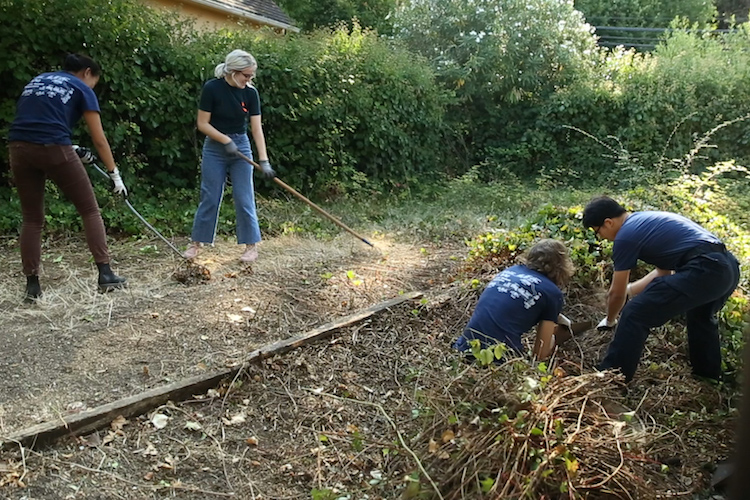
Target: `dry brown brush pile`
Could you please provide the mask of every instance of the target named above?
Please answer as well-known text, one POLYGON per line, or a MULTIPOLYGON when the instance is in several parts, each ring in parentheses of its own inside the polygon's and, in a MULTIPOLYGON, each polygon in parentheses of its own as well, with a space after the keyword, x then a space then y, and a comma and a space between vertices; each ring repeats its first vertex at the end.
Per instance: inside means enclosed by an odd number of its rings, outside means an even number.
POLYGON ((523 361, 511 361, 488 369, 467 368, 432 399, 436 408, 435 424, 420 448, 428 474, 440 478, 440 493, 444 499, 474 498, 483 493, 492 498, 597 498, 596 492, 616 498, 649 498, 654 491, 679 490, 682 486, 665 475, 661 464, 632 460, 650 440, 649 431, 633 412, 628 412, 623 403, 623 383, 613 373, 588 373, 569 377, 561 367, 548 374, 543 365, 533 368, 523 361))
MULTIPOLYGON (((731 444, 731 421, 715 410, 729 406, 719 390, 690 378, 679 328, 654 332, 636 381, 626 388, 617 376, 591 369, 608 338, 594 331, 568 343, 547 366, 516 359, 486 368, 464 362, 450 346, 467 322, 480 291, 459 280, 427 294, 422 302, 399 305, 362 323, 340 330, 331 338, 264 361, 189 401, 168 404, 130 421, 116 419, 110 428, 83 438, 70 437, 39 451, 15 448, 0 454, 0 496, 10 498, 186 498, 299 499, 526 498, 532 499, 597 498, 641 499, 687 497, 706 488, 706 464, 725 457, 731 444)), ((589 306, 571 303, 577 316, 590 314, 589 306)))

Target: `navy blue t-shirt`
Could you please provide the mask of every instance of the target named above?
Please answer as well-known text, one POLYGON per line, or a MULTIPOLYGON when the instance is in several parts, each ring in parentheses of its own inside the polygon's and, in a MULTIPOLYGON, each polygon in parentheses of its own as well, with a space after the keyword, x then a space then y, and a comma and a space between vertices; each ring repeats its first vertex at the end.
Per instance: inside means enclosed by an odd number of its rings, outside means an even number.
POLYGON ((685 252, 703 243, 721 243, 717 237, 698 224, 683 216, 669 212, 647 211, 631 213, 626 219, 615 237, 613 249, 613 258, 615 271, 629 270, 634 268, 638 259, 664 270, 673 270, 677 268, 680 261, 685 252))
POLYGON ((556 322, 563 306, 563 295, 560 289, 546 276, 523 265, 516 265, 501 272, 493 278, 481 295, 471 318, 463 334, 453 346, 457 349, 463 351, 470 349, 468 340, 479 339, 483 348, 502 342, 518 352, 522 352, 521 336, 541 321, 546 320, 556 322))
POLYGON ((16 116, 10 127, 8 141, 21 141, 39 144, 57 144, 70 145, 72 130, 85 111, 100 111, 98 100, 93 90, 77 77, 65 71, 40 74, 30 81, 25 87, 17 103, 16 116))
POLYGON ((258 90, 253 87, 238 88, 231 85, 223 78, 207 81, 203 88, 198 109, 211 113, 209 123, 223 134, 237 134, 246 132, 248 125, 248 116, 261 115, 258 90))

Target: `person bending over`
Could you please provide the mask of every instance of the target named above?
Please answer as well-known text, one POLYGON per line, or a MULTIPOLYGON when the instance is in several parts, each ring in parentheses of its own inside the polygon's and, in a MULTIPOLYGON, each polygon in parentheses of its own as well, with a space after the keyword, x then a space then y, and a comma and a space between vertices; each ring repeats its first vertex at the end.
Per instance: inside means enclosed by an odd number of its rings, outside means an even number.
POLYGON ((478 339, 483 349, 501 342, 519 354, 523 353, 521 338, 522 334, 537 326, 533 354, 538 359, 546 359, 551 355, 556 344, 562 341, 561 335, 570 336, 564 328, 556 329, 559 316, 567 322, 561 314, 564 301, 561 289, 568 283, 573 273, 573 265, 565 245, 557 240, 543 239, 529 249, 522 263, 503 270, 493 278, 481 295, 471 318, 463 333, 455 343, 453 347, 463 352, 471 350, 470 341, 478 339))
POLYGON ((20 241, 23 271, 27 279, 25 301, 32 302, 42 296, 39 278, 41 263, 41 234, 45 219, 44 208, 45 179, 50 178, 74 205, 83 222, 87 243, 99 271, 98 286, 101 291, 123 287, 127 280, 114 274, 110 267, 110 259, 102 217, 89 178, 81 161, 72 144, 71 137, 73 127, 83 116, 94 144, 113 181, 115 193, 127 194, 102 127, 98 99, 92 90, 99 81, 101 68, 95 61, 83 55, 71 54, 65 58, 62 70, 38 75, 25 86, 17 103, 16 115, 9 129, 9 159, 22 210, 22 222, 20 241))
POLYGON ((629 212, 612 198, 602 196, 593 199, 586 205, 583 216, 583 225, 594 230, 598 237, 614 242, 613 249, 614 274, 607 296, 607 315, 598 325, 599 330, 616 328, 614 336, 598 369, 619 369, 625 376, 626 381, 632 380, 651 328, 663 325, 671 318, 681 314, 686 316, 690 364, 695 375, 718 380, 721 374, 721 355, 717 314, 738 284, 740 275, 739 263, 716 236, 698 224, 683 216, 674 213, 657 211, 629 212), (630 271, 639 259, 656 268, 643 278, 629 284, 630 271))

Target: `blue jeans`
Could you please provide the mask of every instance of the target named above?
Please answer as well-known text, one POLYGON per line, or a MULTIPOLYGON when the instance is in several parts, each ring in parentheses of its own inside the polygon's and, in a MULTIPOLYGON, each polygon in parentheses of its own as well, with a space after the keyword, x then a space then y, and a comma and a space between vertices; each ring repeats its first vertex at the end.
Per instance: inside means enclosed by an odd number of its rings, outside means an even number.
MULTIPOLYGON (((192 241, 204 243, 213 243, 215 238, 220 207, 228 173, 231 178, 236 215, 237 244, 254 244, 260 241, 261 237, 255 204, 253 178, 253 166, 240 157, 228 157, 224 149, 224 145, 206 137, 203 148, 201 175, 201 187, 200 202, 195 215, 192 233, 192 241)), ((228 134, 237 145, 241 152, 252 159, 252 155, 248 134, 228 134)))
POLYGON ((627 381, 632 379, 636 371, 650 328, 661 326, 673 317, 684 313, 686 317, 689 354, 693 374, 718 380, 721 374, 721 353, 717 314, 738 284, 740 275, 739 263, 731 253, 727 251, 703 254, 690 260, 676 270, 675 274, 656 278, 642 292, 627 303, 623 309, 614 337, 598 369, 620 368, 627 381))

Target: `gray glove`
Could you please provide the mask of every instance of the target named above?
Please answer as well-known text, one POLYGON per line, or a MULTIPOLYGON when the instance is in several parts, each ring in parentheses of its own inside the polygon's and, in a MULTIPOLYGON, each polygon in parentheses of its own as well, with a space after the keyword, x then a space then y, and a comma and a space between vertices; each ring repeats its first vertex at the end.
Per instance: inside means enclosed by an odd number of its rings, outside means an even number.
POLYGON ((84 147, 76 146, 78 145, 72 145, 74 150, 84 164, 88 164, 92 163, 95 159, 93 152, 89 149, 84 147))
POLYGON ((231 138, 229 143, 224 144, 225 151, 227 155, 231 157, 234 156, 238 156, 239 150, 236 144, 231 138))
POLYGON ((273 169, 269 161, 270 160, 260 160, 259 163, 263 174, 267 179, 272 179, 276 177, 276 173, 273 169))

